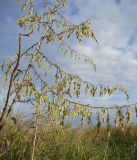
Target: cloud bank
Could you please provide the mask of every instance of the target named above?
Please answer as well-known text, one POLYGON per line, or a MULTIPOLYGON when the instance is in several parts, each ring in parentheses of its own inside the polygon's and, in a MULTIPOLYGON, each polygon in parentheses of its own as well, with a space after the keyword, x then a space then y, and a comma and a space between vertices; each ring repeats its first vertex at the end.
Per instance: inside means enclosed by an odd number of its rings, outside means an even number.
MULTIPOLYGON (((137 13, 137 0, 128 1, 130 0, 85 0, 87 1, 79 0, 74 1, 70 0, 66 8, 65 15, 67 17, 72 21, 76 23, 80 23, 87 19, 91 19, 93 29, 99 42, 99 45, 90 40, 85 40, 79 44, 72 40, 71 43, 73 47, 83 53, 87 54, 92 57, 95 61, 97 66, 97 71, 98 72, 94 73, 91 67, 83 64, 78 64, 65 58, 58 57, 58 54, 56 55, 51 54, 51 56, 55 62, 59 62, 60 67, 62 64, 64 69, 72 73, 77 73, 84 79, 90 82, 107 84, 111 85, 118 84, 122 84, 129 92, 132 101, 137 101, 137 36, 137 23, 136 19, 137 13)), ((0 50, 1 54, 0 61, 12 55, 16 52, 18 40, 17 33, 15 29, 19 30, 17 26, 16 21, 19 15, 17 1, 7 0, 0 0, 0 11, 1 17, 0 26, 1 30, 0 32, 0 36, 3 37, 0 41, 0 50), (8 44, 8 48, 6 47, 8 44)), ((124 96, 119 94, 117 94, 111 97, 106 96, 100 101, 98 97, 93 100, 88 98, 84 101, 91 102, 97 104, 106 104, 110 105, 116 103, 122 104, 126 102, 124 96)), ((54 52, 54 49, 51 50, 54 52)))

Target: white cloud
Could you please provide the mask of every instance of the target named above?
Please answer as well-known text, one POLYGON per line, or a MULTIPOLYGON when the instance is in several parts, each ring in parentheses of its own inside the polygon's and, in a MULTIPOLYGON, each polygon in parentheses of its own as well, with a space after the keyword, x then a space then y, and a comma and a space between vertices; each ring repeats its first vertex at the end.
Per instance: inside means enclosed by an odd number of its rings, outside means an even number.
MULTIPOLYGON (((86 2, 82 0, 77 0, 71 4, 68 8, 68 15, 67 13, 68 18, 73 20, 74 22, 79 23, 89 18, 91 19, 95 33, 96 33, 99 44, 96 44, 90 41, 87 41, 82 44, 82 43, 76 45, 72 42, 73 47, 81 52, 91 56, 95 60, 97 67, 97 72, 95 73, 92 72, 90 67, 86 65, 81 64, 77 64, 71 63, 67 69, 73 73, 77 73, 78 74, 85 79, 91 82, 99 83, 103 83, 112 85, 117 84, 122 84, 129 92, 131 96, 133 96, 132 100, 137 99, 136 93, 137 93, 137 51, 136 40, 135 36, 137 24, 136 20, 137 12, 137 1, 133 0, 132 2, 127 0, 123 0, 119 4, 112 0, 86 0, 86 2), (71 14, 71 10, 73 10, 77 11, 71 14), (131 39, 132 39, 132 43, 130 44, 131 39)), ((116 101, 117 96, 113 97, 115 98, 110 98, 113 102, 116 101)), ((119 98, 118 102, 123 104, 124 100, 119 98)))
MULTIPOLYGON (((53 56, 55 60, 61 58, 58 60, 60 67, 63 63, 64 68, 70 72, 78 74, 85 79, 91 82, 100 83, 110 84, 114 85, 119 83, 126 87, 132 95, 137 93, 137 71, 136 73, 137 65, 137 49, 136 40, 137 42, 136 33, 137 23, 136 19, 137 13, 137 0, 128 1, 130 0, 122 0, 119 4, 114 0, 85 0, 87 1, 80 0, 76 0, 67 2, 72 4, 67 7, 66 14, 67 17, 74 22, 79 23, 89 18, 91 19, 92 25, 97 37, 99 44, 97 44, 92 41, 85 41, 82 43, 76 45, 72 39, 72 46, 77 49, 81 52, 91 56, 95 61, 97 65, 97 71, 95 74, 92 69, 92 68, 86 65, 82 64, 79 65, 73 61, 69 61, 66 57, 66 59, 58 57, 58 53, 55 57, 55 52, 53 56), (132 40, 132 44, 128 43, 132 40)), ((11 51, 12 46, 17 46, 17 34, 9 39, 9 35, 14 32, 15 35, 15 22, 11 21, 11 17, 9 17, 7 23, 3 27, 3 34, 5 37, 8 30, 7 36, 8 40, 5 38, 6 45, 13 44, 6 49, 9 56, 11 51)), ((0 50, 5 53, 4 49, 0 50)), ((1 45, 4 46, 3 42, 1 45)))

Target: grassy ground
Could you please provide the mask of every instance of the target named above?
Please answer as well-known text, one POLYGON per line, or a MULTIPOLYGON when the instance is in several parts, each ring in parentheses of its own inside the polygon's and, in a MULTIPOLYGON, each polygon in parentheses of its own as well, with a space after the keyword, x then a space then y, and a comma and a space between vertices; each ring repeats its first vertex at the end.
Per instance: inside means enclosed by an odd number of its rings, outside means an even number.
MULTIPOLYGON (((79 128, 80 129, 68 128, 63 129, 61 128, 55 128, 42 130, 38 132, 35 153, 35 160, 137 160, 137 125, 130 128, 126 128, 124 132, 122 132, 118 129, 112 129, 111 135, 108 140, 106 129, 101 129, 100 133, 97 136, 97 132, 96 128, 89 129, 85 129, 79 128)), ((20 127, 17 124, 16 126, 9 122, 0 133, 0 160, 29 160, 31 159, 33 139, 34 135, 34 130, 20 127)))

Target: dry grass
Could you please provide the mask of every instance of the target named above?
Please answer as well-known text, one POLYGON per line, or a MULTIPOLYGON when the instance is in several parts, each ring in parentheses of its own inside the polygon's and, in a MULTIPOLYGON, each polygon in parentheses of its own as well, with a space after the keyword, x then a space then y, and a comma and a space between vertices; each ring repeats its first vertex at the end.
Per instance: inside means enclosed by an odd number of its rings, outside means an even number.
MULTIPOLYGON (((66 128, 59 127, 55 128, 42 129, 38 131, 35 153, 35 159, 38 160, 111 160, 137 160, 137 126, 133 126, 130 128, 126 128, 124 132, 122 132, 118 129, 113 128, 111 135, 108 140, 107 131, 105 128, 102 128, 99 134, 97 136, 97 129, 95 128, 86 129, 80 128, 78 129, 70 127, 66 128)), ((30 160, 32 153, 32 148, 34 133, 34 129, 29 129, 21 124, 21 121, 15 125, 10 119, 6 124, 8 124, 4 128, 0 134, 0 160, 30 160)))

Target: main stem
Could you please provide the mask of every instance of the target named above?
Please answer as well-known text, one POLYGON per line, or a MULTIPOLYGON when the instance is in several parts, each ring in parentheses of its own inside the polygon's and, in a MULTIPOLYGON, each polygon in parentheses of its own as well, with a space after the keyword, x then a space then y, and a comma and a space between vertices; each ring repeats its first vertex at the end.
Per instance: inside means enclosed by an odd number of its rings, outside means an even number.
MULTIPOLYGON (((9 102, 11 92, 13 84, 14 78, 16 74, 16 72, 18 69, 20 62, 20 61, 22 54, 21 49, 22 51, 22 35, 20 32, 19 37, 19 51, 17 57, 17 61, 15 66, 11 74, 9 85, 7 94, 5 103, 0 119, 0 130, 2 130, 4 122, 5 117, 7 110, 9 102)), ((10 109, 11 111, 11 108, 10 109)))

